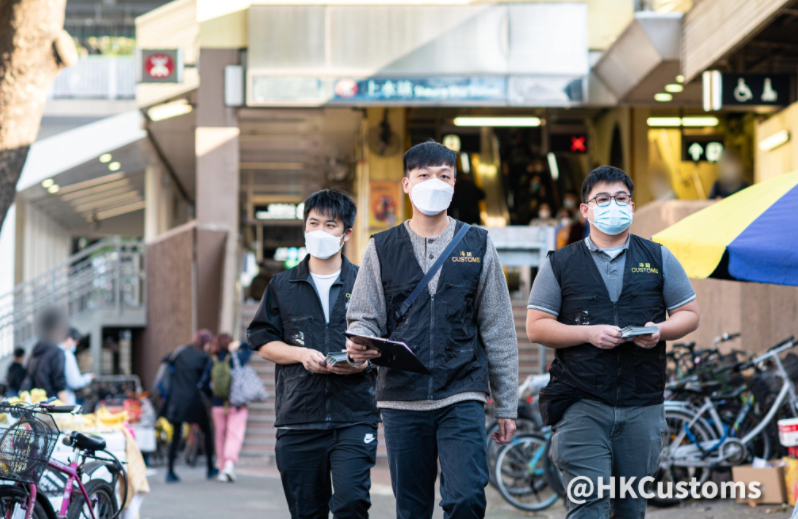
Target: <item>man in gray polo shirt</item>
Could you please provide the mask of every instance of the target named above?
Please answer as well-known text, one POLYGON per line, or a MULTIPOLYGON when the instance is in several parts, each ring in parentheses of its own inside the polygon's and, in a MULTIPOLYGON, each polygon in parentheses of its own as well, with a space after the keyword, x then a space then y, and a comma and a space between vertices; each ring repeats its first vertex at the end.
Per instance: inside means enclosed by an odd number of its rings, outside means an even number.
POLYGON ((568 518, 644 517, 645 498, 610 499, 608 492, 599 493, 600 484, 609 485, 612 476, 617 490, 621 477, 639 479, 655 474, 662 445, 662 435, 666 430, 663 405, 665 377, 665 340, 677 340, 698 328, 699 312, 694 292, 680 263, 666 248, 629 233, 634 211, 632 180, 620 169, 607 166, 592 171, 583 183, 581 213, 590 224, 590 237, 550 254, 533 283, 528 305, 527 333, 531 341, 556 349, 549 385, 541 391, 539 401, 544 421, 553 427, 552 458, 563 475, 566 489, 576 477, 593 482, 592 493, 578 500, 567 499, 568 518), (657 332, 624 339, 621 329, 630 326, 654 327, 657 332))

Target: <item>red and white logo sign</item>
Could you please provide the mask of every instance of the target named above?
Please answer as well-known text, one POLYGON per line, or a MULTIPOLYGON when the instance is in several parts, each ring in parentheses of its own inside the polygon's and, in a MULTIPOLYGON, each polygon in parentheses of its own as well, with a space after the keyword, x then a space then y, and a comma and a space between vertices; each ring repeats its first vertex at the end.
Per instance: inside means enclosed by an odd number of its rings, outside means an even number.
POLYGON ((144 64, 144 68, 148 76, 154 79, 164 79, 169 77, 174 73, 175 67, 175 63, 171 56, 161 53, 155 53, 148 56, 144 64))
POLYGON ((357 94, 358 90, 357 82, 351 79, 342 79, 337 82, 335 88, 335 93, 340 97, 345 98, 349 98, 353 97, 357 94))

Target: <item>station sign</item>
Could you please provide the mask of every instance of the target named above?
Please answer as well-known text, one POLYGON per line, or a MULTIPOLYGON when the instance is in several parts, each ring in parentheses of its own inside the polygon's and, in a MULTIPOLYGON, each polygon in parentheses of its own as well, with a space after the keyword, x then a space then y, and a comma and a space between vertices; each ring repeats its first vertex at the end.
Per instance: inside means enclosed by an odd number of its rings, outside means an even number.
POLYGON ((721 73, 717 71, 708 71, 703 74, 703 102, 705 110, 718 110, 725 108, 767 106, 786 106, 793 102, 792 77, 788 74, 759 74, 721 73))
POLYGON ((296 219, 301 220, 304 218, 304 203, 297 204, 289 203, 272 203, 265 205, 256 205, 254 208, 254 216, 256 220, 292 220, 296 219))
POLYGON ((182 83, 184 66, 182 49, 137 49, 138 59, 138 63, 137 78, 139 83, 182 83))
POLYGON ((575 133, 549 134, 550 151, 557 153, 563 153, 586 154, 588 150, 588 138, 586 133, 582 132, 575 133))
POLYGON ((248 79, 247 102, 248 106, 296 106, 394 104, 406 106, 419 105, 447 106, 571 106, 584 104, 584 78, 580 76, 471 76, 409 77, 297 77, 268 75, 250 71, 248 79))
POLYGON ((682 135, 682 161, 687 162, 717 162, 720 158, 724 150, 724 139, 722 135, 682 135))

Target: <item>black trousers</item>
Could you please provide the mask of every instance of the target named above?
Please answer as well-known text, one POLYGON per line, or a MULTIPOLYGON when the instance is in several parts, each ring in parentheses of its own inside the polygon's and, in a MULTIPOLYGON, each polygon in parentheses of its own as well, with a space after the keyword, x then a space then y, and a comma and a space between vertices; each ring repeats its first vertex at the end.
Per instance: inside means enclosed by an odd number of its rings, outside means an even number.
POLYGON ((432 519, 435 503, 435 483, 438 473, 438 459, 441 467, 440 483, 441 503, 445 519, 481 519, 485 517, 486 505, 485 487, 489 482, 485 433, 485 416, 483 403, 474 401, 465 401, 432 411, 414 411, 382 409, 382 415, 393 491, 396 498, 396 518, 401 519, 432 519))
MULTIPOLYGON (((213 460, 214 456, 214 437, 207 414, 203 413, 200 420, 197 424, 202 432, 203 436, 207 467, 209 471, 214 468, 213 460)), ((172 440, 169 447, 168 456, 168 466, 169 472, 174 472, 174 465, 178 452, 182 437, 182 422, 170 422, 173 427, 173 431, 172 440)))
POLYGON ((377 427, 363 424, 331 430, 309 430, 281 429, 277 431, 276 460, 292 519, 327 519, 331 510, 335 519, 366 519, 371 504, 369 493, 371 484, 370 471, 376 462, 377 438, 377 427))

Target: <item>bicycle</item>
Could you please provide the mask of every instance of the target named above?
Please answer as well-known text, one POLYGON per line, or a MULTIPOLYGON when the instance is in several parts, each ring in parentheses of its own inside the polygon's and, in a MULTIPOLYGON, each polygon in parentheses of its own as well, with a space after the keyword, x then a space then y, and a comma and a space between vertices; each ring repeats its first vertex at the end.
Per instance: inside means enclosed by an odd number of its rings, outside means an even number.
MULTIPOLYGON (((6 519, 116 519, 121 511, 116 500, 115 485, 125 478, 125 472, 121 462, 111 453, 106 450, 106 440, 76 432, 64 437, 62 441, 65 445, 73 447, 73 457, 69 465, 50 458, 61 433, 51 415, 57 413, 74 413, 80 410, 79 406, 53 406, 50 400, 39 404, 19 405, 0 404, 0 413, 17 421, 0 428, 0 479, 16 483, 0 485, 0 516, 6 519), (47 498, 39 492, 38 483, 45 469, 67 476, 60 510, 57 515, 47 498), (84 475, 92 476, 101 469, 107 470, 112 479, 111 483, 102 479, 91 479, 84 485, 82 480, 84 475), (110 457, 99 457, 98 453, 106 454, 110 457)), ((127 487, 126 482, 123 502, 127 501, 127 487)))
MULTIPOLYGON (((680 382, 681 389, 689 390, 692 384, 692 391, 701 396, 703 403, 699 408, 688 402, 667 401, 665 411, 670 433, 669 443, 664 446, 654 484, 674 484, 694 477, 704 483, 716 468, 736 466, 743 463, 753 455, 753 450, 766 448, 755 444, 769 441, 768 429, 783 406, 793 417, 798 416, 798 398, 793 382, 778 355, 796 346, 791 336, 753 360, 721 368, 715 372, 744 371, 770 362, 774 367, 774 376, 782 382, 778 393, 761 419, 753 414, 753 400, 747 397, 730 425, 724 421, 715 403, 719 399, 733 400, 740 397, 747 388, 743 387, 728 395, 713 394, 720 384, 700 383, 696 378, 680 382)), ((651 501, 658 506, 668 506, 680 502, 675 500, 655 498, 651 501)))
POLYGON ((498 491, 507 502, 522 511, 539 511, 550 507, 561 497, 565 496, 561 474, 550 458, 551 432, 548 427, 542 434, 526 434, 518 436, 500 450, 494 471, 498 491))

